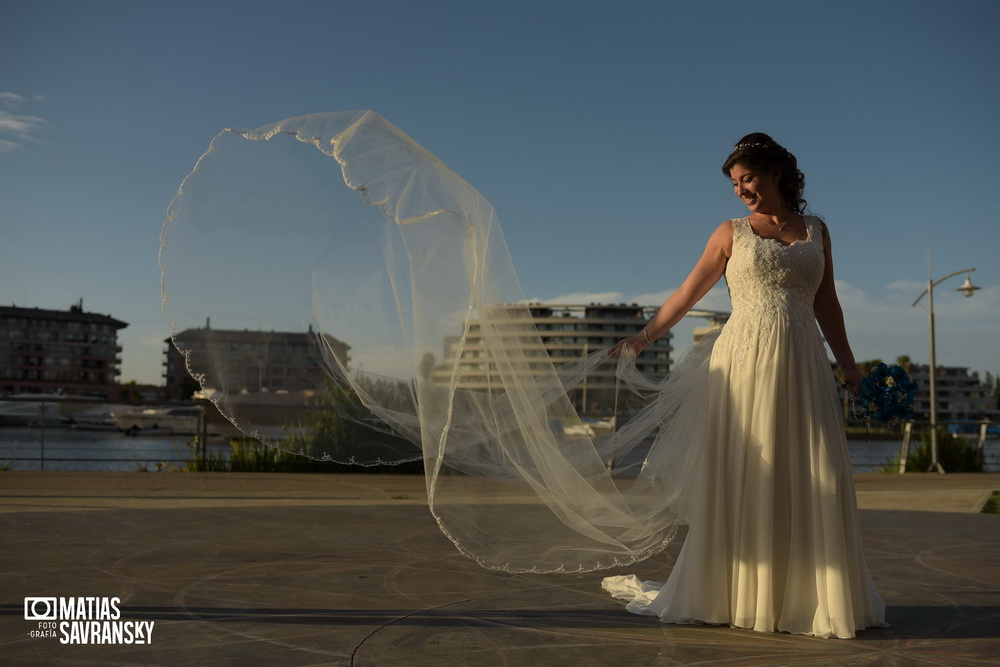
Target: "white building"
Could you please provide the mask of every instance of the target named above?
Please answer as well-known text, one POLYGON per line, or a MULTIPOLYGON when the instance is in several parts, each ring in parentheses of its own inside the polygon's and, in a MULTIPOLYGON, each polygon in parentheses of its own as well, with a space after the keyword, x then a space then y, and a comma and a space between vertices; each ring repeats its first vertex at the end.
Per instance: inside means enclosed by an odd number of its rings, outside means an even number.
MULTIPOLYGON (((514 327, 523 326, 524 349, 529 356, 533 354, 540 358, 536 368, 540 370, 551 360, 557 365, 582 359, 590 354, 609 347, 622 338, 637 334, 656 313, 659 307, 619 304, 560 305, 528 304, 504 307, 512 314, 514 327)), ((496 368, 490 361, 482 345, 479 322, 470 323, 468 336, 457 363, 460 388, 473 390, 496 386, 496 368)), ((614 410, 616 382, 614 364, 605 364, 589 376, 585 384, 570 393, 570 398, 581 414, 592 415, 608 414, 614 410)), ((638 369, 647 375, 664 376, 670 372, 672 334, 668 332, 646 348, 636 361, 638 369)), ((433 377, 442 381, 450 378, 458 336, 445 341, 444 357, 447 362, 433 372, 433 377)), ((689 314, 724 322, 728 314, 694 310, 689 314)))

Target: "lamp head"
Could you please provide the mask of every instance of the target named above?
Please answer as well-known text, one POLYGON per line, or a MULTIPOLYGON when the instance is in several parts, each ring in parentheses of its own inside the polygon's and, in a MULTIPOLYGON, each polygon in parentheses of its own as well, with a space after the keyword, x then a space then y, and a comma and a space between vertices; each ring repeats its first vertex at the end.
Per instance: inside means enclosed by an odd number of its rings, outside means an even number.
POLYGON ((974 285, 971 281, 971 277, 967 275, 964 282, 960 287, 956 288, 956 291, 960 291, 967 297, 971 297, 975 291, 980 289, 980 287, 974 285))

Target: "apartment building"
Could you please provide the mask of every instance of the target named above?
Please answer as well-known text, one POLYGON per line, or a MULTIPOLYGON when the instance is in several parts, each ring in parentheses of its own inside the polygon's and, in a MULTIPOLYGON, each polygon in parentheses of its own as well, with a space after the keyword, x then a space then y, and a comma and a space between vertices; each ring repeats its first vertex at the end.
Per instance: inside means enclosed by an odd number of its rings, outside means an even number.
POLYGON ((108 315, 84 312, 82 299, 64 311, 0 305, 0 393, 7 395, 30 393, 46 394, 57 393, 86 397, 117 398, 122 348, 118 345, 117 332, 128 324, 108 315))
MULTIPOLYGON (((539 304, 503 306, 510 316, 511 334, 520 336, 526 355, 537 357, 538 363, 529 363, 525 373, 544 368, 551 360, 556 365, 579 360, 594 352, 607 348, 622 338, 637 334, 656 312, 656 307, 620 304, 559 305, 539 304)), ((440 383, 451 378, 451 368, 457 364, 459 389, 482 390, 495 385, 497 371, 482 343, 481 322, 473 320, 470 324, 465 344, 458 348, 458 335, 445 341, 444 362, 433 371, 432 377, 440 383)), ((581 414, 593 415, 608 414, 614 409, 616 384, 614 365, 607 364, 593 371, 584 384, 571 392, 570 398, 581 414)), ((671 366, 672 334, 667 333, 644 350, 637 361, 638 370, 651 375, 666 376, 671 366)), ((726 314, 711 313, 722 321, 726 314)))
MULTIPOLYGON (((187 329, 176 334, 175 338, 183 349, 190 352, 192 368, 206 374, 206 382, 211 388, 230 393, 282 392, 315 389, 321 385, 326 374, 318 336, 310 327, 309 332, 289 332, 213 329, 209 320, 204 328, 187 329)), ((167 338, 163 374, 169 397, 184 398, 199 387, 187 373, 182 355, 167 338)), ((325 340, 330 352, 346 362, 349 357, 349 345, 327 335, 325 340)))
MULTIPOLYGON (((991 394, 988 388, 982 385, 978 376, 969 374, 969 368, 961 367, 938 366, 936 370, 937 417, 939 422, 988 419, 995 421, 1000 420, 1000 411, 997 407, 997 401, 991 394)), ((930 406, 929 383, 929 365, 914 365, 910 369, 911 378, 921 387, 915 398, 914 412, 917 419, 929 420, 930 406)))

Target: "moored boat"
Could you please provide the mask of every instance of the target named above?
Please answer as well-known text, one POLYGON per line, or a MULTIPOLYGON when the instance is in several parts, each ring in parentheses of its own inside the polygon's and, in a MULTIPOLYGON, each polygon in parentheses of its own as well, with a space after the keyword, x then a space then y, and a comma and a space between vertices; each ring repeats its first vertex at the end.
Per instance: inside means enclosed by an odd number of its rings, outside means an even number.
POLYGON ((119 430, 129 433, 141 432, 145 435, 152 433, 177 434, 194 434, 198 433, 203 410, 201 406, 179 406, 177 407, 137 409, 118 412, 112 412, 111 416, 119 430))

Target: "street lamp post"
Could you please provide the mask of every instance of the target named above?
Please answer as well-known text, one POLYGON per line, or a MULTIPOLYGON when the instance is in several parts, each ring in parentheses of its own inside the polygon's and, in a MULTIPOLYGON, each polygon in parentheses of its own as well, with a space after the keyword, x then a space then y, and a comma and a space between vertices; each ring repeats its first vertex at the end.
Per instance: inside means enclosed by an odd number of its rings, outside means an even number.
POLYGON ((936 281, 928 277, 927 287, 917 298, 911 306, 915 307, 926 293, 928 297, 928 318, 930 361, 929 383, 930 415, 930 431, 931 463, 929 471, 945 472, 938 459, 937 424, 936 360, 935 347, 935 326, 933 298, 933 291, 936 286, 948 279, 963 273, 967 274, 964 284, 956 290, 971 298, 975 290, 981 289, 972 283, 969 274, 976 269, 972 268, 954 272, 936 281))

